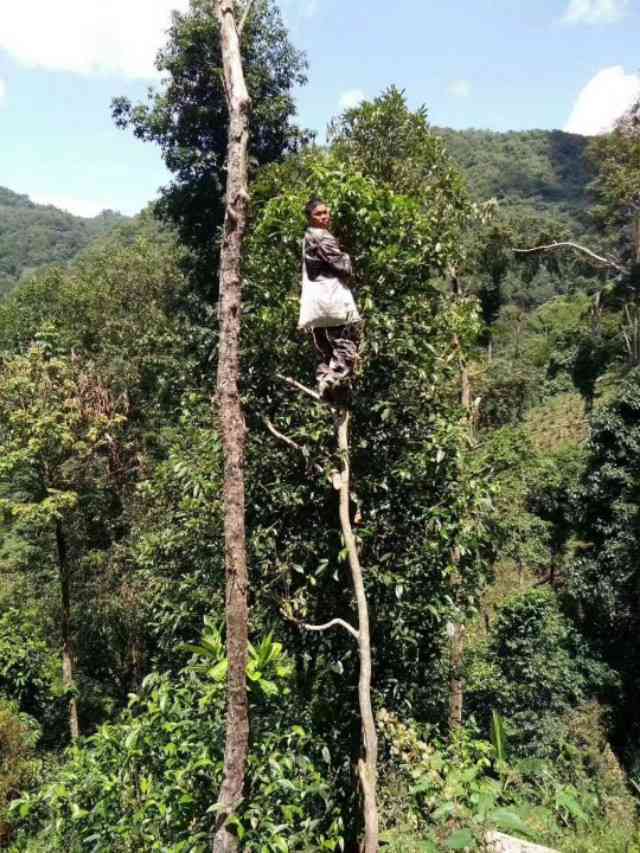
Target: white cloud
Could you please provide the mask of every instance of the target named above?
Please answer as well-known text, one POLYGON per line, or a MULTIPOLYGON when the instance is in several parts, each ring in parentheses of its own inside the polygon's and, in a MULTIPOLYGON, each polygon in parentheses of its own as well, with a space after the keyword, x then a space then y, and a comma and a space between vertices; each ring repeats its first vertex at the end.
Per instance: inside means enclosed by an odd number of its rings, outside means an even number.
POLYGON ((137 78, 151 78, 157 75, 153 62, 157 51, 165 41, 165 33, 170 24, 171 9, 185 11, 188 7, 188 0, 59 0, 58 4, 39 0, 1 0, 0 5, 0 48, 8 52, 18 61, 27 66, 81 73, 111 73, 137 78))
POLYGON ((449 85, 448 89, 450 94, 457 97, 468 97, 471 93, 471 84, 466 80, 461 79, 461 80, 452 81, 449 85))
POLYGON ((594 135, 611 130, 615 121, 640 97, 640 75, 631 73, 627 74, 622 66, 613 66, 600 70, 580 91, 564 130, 569 132, 587 135, 594 135))
POLYGON ((7 91, 6 83, 0 76, 0 108, 5 100, 7 91))
MULTIPOLYGON (((104 210, 119 210, 118 206, 107 200, 97 201, 76 198, 70 196, 41 194, 30 194, 31 200, 37 204, 46 205, 52 205, 57 208, 81 217, 91 218, 96 216, 104 210)), ((138 211, 128 210, 123 212, 132 215, 138 211)))
POLYGON ((616 21, 623 17, 628 6, 629 0, 569 0, 569 4, 563 18, 564 22, 572 24, 582 23, 591 24, 608 23, 616 21))
POLYGON ((340 108, 344 110, 357 107, 366 97, 365 93, 360 89, 350 89, 345 91, 340 95, 339 102, 340 108))

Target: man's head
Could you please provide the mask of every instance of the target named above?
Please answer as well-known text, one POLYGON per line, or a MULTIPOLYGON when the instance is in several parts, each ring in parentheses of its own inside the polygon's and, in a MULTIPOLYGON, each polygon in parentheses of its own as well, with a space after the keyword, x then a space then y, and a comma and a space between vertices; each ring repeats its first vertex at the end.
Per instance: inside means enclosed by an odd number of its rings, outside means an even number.
POLYGON ((329 207, 321 200, 317 198, 312 198, 307 204, 305 209, 307 214, 309 225, 316 228, 326 229, 330 228, 331 222, 331 212, 329 207))

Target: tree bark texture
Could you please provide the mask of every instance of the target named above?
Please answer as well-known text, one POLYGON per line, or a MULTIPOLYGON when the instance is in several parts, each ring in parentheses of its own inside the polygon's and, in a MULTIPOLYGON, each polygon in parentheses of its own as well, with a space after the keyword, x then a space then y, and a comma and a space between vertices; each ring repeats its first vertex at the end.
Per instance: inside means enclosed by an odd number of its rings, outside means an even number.
POLYGON ((464 682, 462 674, 465 642, 465 624, 456 622, 451 622, 450 627, 451 670, 450 685, 449 731, 452 732, 462 725, 463 716, 464 682))
POLYGON ((633 263, 637 264, 640 263, 640 213, 636 213, 633 218, 631 227, 633 252, 633 263))
POLYGON ((369 614, 362 570, 359 559, 356 540, 352 529, 349 506, 350 500, 349 410, 339 409, 336 413, 336 425, 341 466, 339 512, 344 543, 347 551, 357 605, 358 617, 358 637, 360 666, 359 689, 359 703, 362 727, 363 752, 358 764, 358 772, 363 799, 364 823, 364 840, 362 848, 363 853, 379 853, 379 821, 376 792, 377 784, 377 735, 371 699, 372 658, 371 651, 369 614))
MULTIPOLYGON (((71 691, 75 688, 74 675, 74 659, 75 653, 73 641, 71 618, 70 583, 66 541, 61 523, 57 521, 55 529, 60 581, 62 612, 62 624, 61 629, 63 645, 63 685, 66 691, 71 691)), ((80 733, 77 702, 75 695, 71 694, 69 700, 69 726, 72 740, 78 739, 80 733)))
POLYGON ((218 800, 218 816, 212 847, 214 853, 228 853, 239 849, 238 839, 228 826, 228 820, 236 811, 243 797, 249 738, 249 709, 246 678, 248 651, 248 581, 245 522, 245 424, 240 394, 241 270, 243 240, 246 229, 248 193, 248 150, 250 101, 243 70, 238 29, 232 0, 214 0, 220 31, 225 86, 229 115, 229 133, 227 165, 226 207, 220 267, 221 305, 217 398, 220 412, 224 458, 224 513, 226 600, 226 639, 229 664, 223 781, 218 800))
MULTIPOLYGON (((449 703, 449 732, 452 733, 462 725, 463 717, 464 690, 463 667, 466 629, 464 622, 449 622, 450 660, 449 703)), ((461 403, 467 417, 467 422, 470 440, 474 439, 475 429, 472 390, 469 371, 462 354, 459 340, 456 338, 453 345, 460 351, 461 403)), ((459 548, 454 546, 451 557, 456 570, 452 577, 452 585, 456 598, 461 579, 457 568, 461 558, 459 548)))

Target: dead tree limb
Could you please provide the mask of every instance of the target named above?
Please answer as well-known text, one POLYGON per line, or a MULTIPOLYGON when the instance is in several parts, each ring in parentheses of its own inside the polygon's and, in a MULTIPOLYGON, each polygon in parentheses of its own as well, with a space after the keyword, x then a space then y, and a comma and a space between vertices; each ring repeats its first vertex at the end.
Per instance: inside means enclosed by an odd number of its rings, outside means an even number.
POLYGON ((319 393, 305 386, 291 377, 288 377, 281 374, 277 374, 277 377, 292 387, 300 391, 318 402, 322 402, 321 398, 319 393))
MULTIPOLYGON (((300 445, 288 436, 279 431, 267 416, 263 416, 262 420, 271 434, 286 445, 299 452, 307 459, 305 448, 300 445)), ((318 473, 323 474, 325 470, 317 463, 310 463, 312 468, 318 473)))
POLYGON ((345 547, 347 551, 357 605, 358 619, 358 640, 360 664, 359 695, 363 742, 363 754, 358 763, 358 771, 364 803, 364 815, 365 831, 363 853, 378 853, 379 839, 379 822, 376 791, 377 783, 377 735, 371 699, 372 662, 368 605, 356 539, 353 532, 350 515, 350 471, 349 430, 350 414, 347 409, 338 409, 335 418, 341 469, 339 513, 345 547))
POLYGON ((55 530, 62 605, 63 673, 63 687, 68 693, 69 727, 72 740, 76 740, 80 734, 77 699, 75 693, 75 680, 74 676, 75 662, 75 651, 72 632, 71 619, 70 574, 67 556, 67 543, 62 524, 58 519, 55 526, 55 530))
POLYGON ((235 813, 243 798, 249 738, 249 707, 246 677, 248 654, 248 577, 245 520, 245 487, 244 476, 246 429, 240 394, 240 348, 242 284, 241 269, 243 241, 246 229, 248 194, 248 146, 251 103, 244 75, 233 0, 214 0, 220 33, 225 89, 229 116, 227 163, 226 207, 220 266, 220 333, 217 394, 221 422, 224 459, 224 520, 226 589, 225 596, 226 635, 228 662, 227 702, 223 780, 217 803, 217 818, 212 845, 213 853, 235 853, 239 848, 238 838, 229 830, 228 821, 235 813))
POLYGON ((519 254, 528 254, 532 253, 553 251, 557 249, 569 248, 582 253, 600 265, 623 273, 627 271, 613 259, 598 255, 586 247, 576 243, 568 241, 562 241, 526 249, 518 249, 514 248, 513 252, 519 254))
POLYGON ((357 640, 359 640, 359 631, 345 621, 339 618, 334 618, 327 623, 322 625, 313 625, 302 622, 299 623, 304 629, 313 632, 323 632, 333 627, 339 626, 348 632, 357 640))
MULTIPOLYGON (((360 669, 358 694, 362 731, 362 755, 358 763, 358 773, 364 808, 364 840, 361 853, 379 853, 379 817, 377 803, 377 755, 378 749, 377 734, 371 698, 372 662, 369 613, 362 569, 360 562, 356 538, 353 532, 350 514, 350 455, 349 434, 350 414, 349 410, 322 400, 319 394, 291 378, 278 374, 279 378, 291 387, 333 409, 341 470, 333 472, 332 482, 339 493, 339 515, 343 539, 348 558, 357 607, 358 621, 357 629, 340 619, 334 619, 323 625, 315 626, 297 622, 309 631, 324 631, 335 626, 340 626, 349 632, 358 642, 360 669)), ((300 449, 289 438, 285 443, 300 449)))
POLYGON ((242 35, 249 16, 256 0, 247 0, 242 17, 238 26, 238 34, 239 38, 242 38, 242 35))

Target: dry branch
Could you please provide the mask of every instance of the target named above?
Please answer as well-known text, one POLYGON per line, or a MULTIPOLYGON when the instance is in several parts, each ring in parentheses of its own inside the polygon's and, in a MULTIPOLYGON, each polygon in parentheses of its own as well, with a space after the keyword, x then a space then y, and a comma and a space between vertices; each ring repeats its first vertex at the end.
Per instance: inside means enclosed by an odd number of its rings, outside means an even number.
POLYGON ((239 38, 241 38, 248 18, 253 6, 254 6, 255 0, 247 0, 245 8, 242 17, 238 26, 238 34, 239 38))
MULTIPOLYGON (((336 626, 344 628, 357 640, 360 665, 359 686, 358 691, 362 730, 362 756, 358 763, 358 773, 364 804, 364 840, 361 853, 379 853, 379 817, 377 803, 377 760, 378 742, 371 697, 372 665, 369 613, 362 569, 360 563, 356 538, 353 532, 350 514, 350 489, 349 410, 322 400, 319 394, 290 377, 277 374, 285 383, 318 402, 324 403, 333 409, 340 460, 340 470, 332 473, 333 486, 339 491, 339 515, 344 543, 348 558, 357 605, 358 621, 357 629, 341 619, 335 618, 323 625, 309 625, 284 614, 287 618, 308 630, 321 632, 336 626)), ((290 438, 279 433, 268 420, 264 419, 267 426, 277 438, 298 451, 302 451, 301 447, 290 438)))
POLYGON ((567 241, 556 242, 527 249, 513 249, 514 253, 522 254, 551 251, 563 248, 569 248, 582 253, 597 263, 607 268, 610 268, 622 273, 626 272, 625 268, 621 266, 613 259, 598 255, 586 247, 576 243, 567 241))
POLYGON ((321 625, 313 625, 302 622, 297 623, 306 630, 314 632, 322 632, 336 626, 342 627, 347 631, 357 640, 359 640, 359 631, 345 621, 339 618, 335 618, 325 624, 321 625))
POLYGON ((377 784, 377 735, 371 699, 372 663, 368 606, 355 535, 352 528, 349 509, 350 497, 349 410, 338 409, 335 418, 341 464, 340 506, 339 511, 343 537, 348 556, 357 604, 358 618, 358 640, 360 665, 359 696, 363 742, 363 754, 358 763, 358 770, 364 803, 365 835, 362 853, 378 853, 379 843, 379 821, 376 792, 377 784))
POLYGON ((318 392, 312 390, 291 377, 284 376, 283 374, 276 374, 278 378, 282 380, 289 385, 307 395, 318 402, 323 402, 318 392))
MULTIPOLYGON (((288 436, 279 431, 267 416, 263 416, 262 420, 271 434, 286 445, 299 452, 308 460, 305 448, 300 445, 288 436)), ((318 473, 323 474, 325 470, 317 463, 311 463, 311 467, 318 473)))

